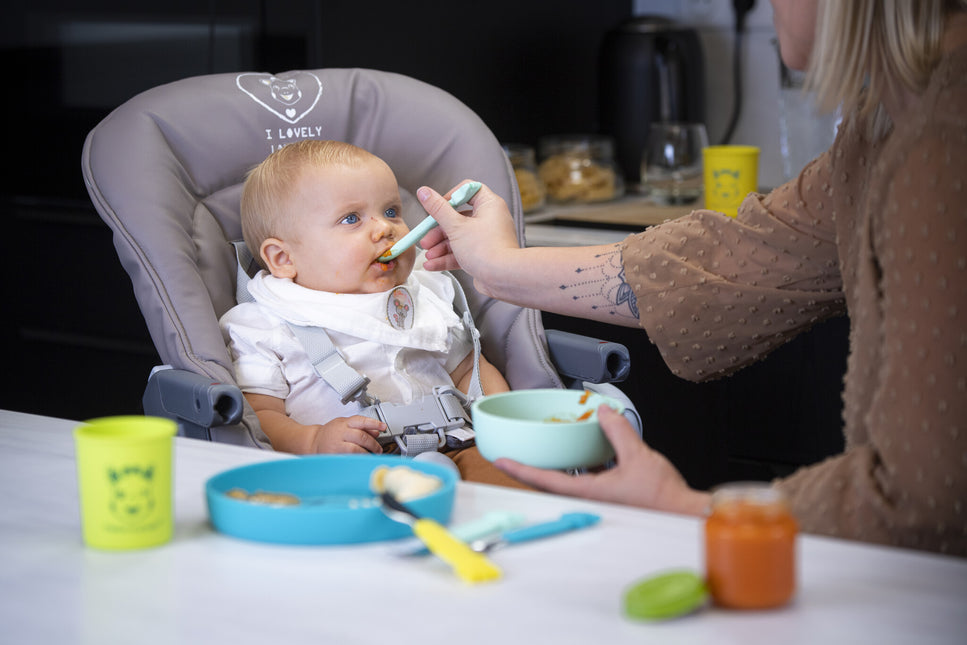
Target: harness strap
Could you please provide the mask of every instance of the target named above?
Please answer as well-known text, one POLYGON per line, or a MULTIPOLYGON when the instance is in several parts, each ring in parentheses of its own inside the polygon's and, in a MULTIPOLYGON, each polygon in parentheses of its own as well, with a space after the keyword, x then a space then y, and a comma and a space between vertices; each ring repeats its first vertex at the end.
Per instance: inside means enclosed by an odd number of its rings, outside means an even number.
POLYGON ((344 405, 353 400, 358 400, 364 405, 371 405, 379 401, 365 392, 370 380, 351 367, 342 357, 323 328, 296 325, 289 323, 288 325, 302 345, 318 375, 322 378, 334 389, 344 405))
POLYGON ((464 326, 470 335, 473 346, 473 364, 471 382, 468 388, 467 397, 472 402, 483 395, 483 390, 480 378, 479 361, 481 354, 480 334, 474 323, 466 296, 460 283, 453 275, 447 272, 454 287, 454 307, 461 314, 464 326))
POLYGON ((437 433, 421 433, 419 434, 411 434, 398 436, 396 441, 400 448, 401 455, 405 457, 410 456, 414 456, 426 452, 437 451, 440 446, 437 433))
POLYGON ((253 302, 254 298, 248 290, 247 285, 259 270, 259 266, 253 255, 243 240, 232 241, 238 266, 238 270, 236 274, 236 301, 240 304, 246 302, 253 302))

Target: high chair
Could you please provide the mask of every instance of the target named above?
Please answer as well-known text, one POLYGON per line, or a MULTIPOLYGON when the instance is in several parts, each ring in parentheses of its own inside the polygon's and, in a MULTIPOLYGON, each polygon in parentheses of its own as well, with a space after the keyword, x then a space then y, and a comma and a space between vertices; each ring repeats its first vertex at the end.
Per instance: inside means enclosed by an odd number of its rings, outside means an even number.
MULTIPOLYGON (((181 434, 241 445, 271 447, 255 416, 236 387, 231 362, 217 319, 234 304, 237 262, 231 242, 241 239, 239 208, 242 185, 247 172, 277 148, 302 139, 335 139, 353 143, 382 158, 394 171, 402 191, 404 217, 411 228, 427 215, 414 196, 418 187, 425 184, 444 192, 466 178, 482 181, 505 199, 517 224, 518 239, 523 243, 523 217, 518 187, 506 155, 490 130, 469 108, 444 91, 403 75, 364 69, 320 69, 281 73, 228 73, 187 78, 146 91, 118 107, 88 134, 81 157, 84 179, 94 205, 113 232, 118 255, 133 284, 136 297, 164 366, 150 374, 144 398, 145 413, 177 419, 181 434)), ((640 430, 640 420, 630 402, 611 382, 622 380, 628 373, 628 352, 623 346, 558 332, 544 332, 539 312, 488 298, 474 291, 470 276, 458 271, 487 358, 504 374, 512 389, 587 385, 626 402, 629 417, 640 430)))

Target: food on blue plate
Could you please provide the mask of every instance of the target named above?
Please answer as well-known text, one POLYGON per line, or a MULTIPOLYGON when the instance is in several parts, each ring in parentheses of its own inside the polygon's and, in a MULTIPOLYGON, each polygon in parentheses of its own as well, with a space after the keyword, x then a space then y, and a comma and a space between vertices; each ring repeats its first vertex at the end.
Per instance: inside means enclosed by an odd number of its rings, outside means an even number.
POLYGON ((283 506, 290 506, 300 504, 300 500, 297 496, 287 493, 280 493, 261 491, 257 491, 250 493, 240 488, 234 488, 225 492, 226 496, 243 501, 247 501, 253 503, 283 506))
POLYGON ((381 466, 373 471, 370 481, 370 489, 379 494, 387 492, 399 501, 403 502, 424 497, 441 488, 443 484, 442 480, 436 476, 421 472, 406 466, 399 466, 391 467, 381 466))

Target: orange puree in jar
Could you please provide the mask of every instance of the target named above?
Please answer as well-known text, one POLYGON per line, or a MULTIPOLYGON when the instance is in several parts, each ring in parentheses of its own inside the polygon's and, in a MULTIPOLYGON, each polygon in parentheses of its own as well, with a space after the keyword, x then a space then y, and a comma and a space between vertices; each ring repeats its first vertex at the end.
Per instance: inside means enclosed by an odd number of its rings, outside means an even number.
POLYGON ((797 525, 781 492, 764 484, 751 483, 727 485, 713 492, 711 513, 705 524, 706 570, 708 588, 715 603, 724 607, 743 609, 755 609, 781 606, 790 600, 795 590, 796 580, 796 543, 797 525))

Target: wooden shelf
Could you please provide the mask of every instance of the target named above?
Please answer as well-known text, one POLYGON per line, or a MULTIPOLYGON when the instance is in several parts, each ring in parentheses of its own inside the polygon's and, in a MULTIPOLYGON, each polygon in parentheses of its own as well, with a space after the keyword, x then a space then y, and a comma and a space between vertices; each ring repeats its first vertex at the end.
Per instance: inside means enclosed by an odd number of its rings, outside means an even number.
POLYGON ((631 194, 613 201, 588 204, 549 204, 537 211, 525 215, 525 223, 530 224, 569 223, 598 224, 613 226, 625 226, 631 228, 643 228, 661 223, 667 220, 678 218, 704 206, 702 199, 687 205, 677 206, 666 206, 657 204, 644 195, 631 194))

